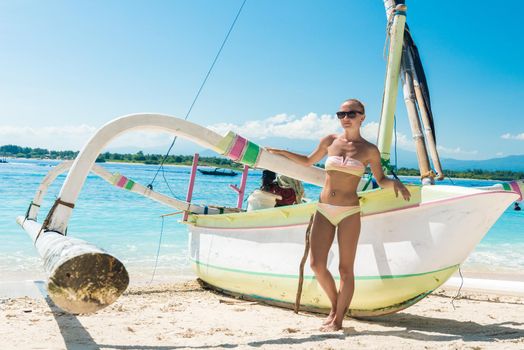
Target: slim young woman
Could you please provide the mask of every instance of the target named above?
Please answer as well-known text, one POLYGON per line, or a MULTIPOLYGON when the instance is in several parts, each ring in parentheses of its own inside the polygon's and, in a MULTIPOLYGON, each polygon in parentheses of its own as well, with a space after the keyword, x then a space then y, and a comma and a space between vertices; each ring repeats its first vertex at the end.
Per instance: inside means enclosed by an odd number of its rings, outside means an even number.
POLYGON ((340 135, 332 134, 321 139, 317 148, 308 156, 298 154, 281 149, 267 148, 269 152, 284 156, 300 164, 310 166, 318 162, 327 155, 325 164, 326 174, 325 182, 314 218, 310 240, 310 264, 318 282, 326 293, 332 305, 330 312, 321 329, 325 331, 341 330, 343 320, 351 301, 354 291, 354 263, 361 226, 359 200, 356 190, 367 164, 369 165, 378 184, 383 188, 393 188, 397 197, 399 192, 405 200, 409 200, 410 192, 401 182, 387 178, 384 174, 381 165, 380 153, 376 146, 364 139, 360 133, 360 128, 365 118, 365 109, 363 103, 356 99, 350 99, 343 102, 337 114, 344 132, 340 135), (335 236, 335 231, 338 227, 338 234, 340 287, 338 293, 333 277, 327 268, 327 257, 335 236))

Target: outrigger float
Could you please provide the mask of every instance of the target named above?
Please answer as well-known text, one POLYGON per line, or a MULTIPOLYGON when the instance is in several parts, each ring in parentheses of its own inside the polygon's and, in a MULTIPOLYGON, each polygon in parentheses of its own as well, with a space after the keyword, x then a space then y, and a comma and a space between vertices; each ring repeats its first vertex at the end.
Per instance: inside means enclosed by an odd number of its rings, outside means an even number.
MULTIPOLYGON (((223 136, 193 123, 167 115, 153 114, 135 114, 118 118, 101 127, 88 142, 73 162, 65 162, 55 167, 44 179, 24 216, 17 217, 17 221, 31 237, 49 274, 48 294, 59 307, 74 314, 94 312, 114 302, 127 287, 129 280, 126 269, 118 259, 91 244, 66 236, 68 222, 81 189, 89 172, 93 172, 115 186, 144 196, 186 213, 185 222, 189 230, 189 256, 194 272, 208 286, 228 294, 286 307, 294 306, 299 279, 298 266, 303 256, 305 232, 309 221, 316 208, 316 201, 291 206, 244 211, 242 205, 248 168, 266 169, 318 186, 323 186, 325 174, 322 168, 301 166, 283 157, 269 153, 265 149, 233 132, 223 136), (121 175, 110 173, 95 163, 97 156, 114 138, 124 133, 144 129, 154 129, 172 133, 245 165, 240 187, 237 207, 204 206, 192 204, 190 193, 185 201, 166 196, 121 175), (64 171, 69 171, 58 197, 42 224, 37 223, 38 210, 49 185, 64 171)), ((426 180, 423 186, 408 185, 412 195, 410 202, 397 198, 391 190, 377 189, 360 192, 362 212, 362 226, 355 263, 356 290, 348 313, 353 316, 375 316, 399 311, 419 301, 445 282, 458 268, 512 201, 522 200, 524 182, 515 181, 482 188, 436 185, 426 180)), ((422 135, 418 115, 410 114, 422 177, 431 179, 442 175, 431 128, 429 101, 420 96, 420 72, 408 68, 412 66, 414 49, 403 41, 406 7, 391 0, 385 0, 391 37, 384 100, 378 143, 386 168, 389 160, 398 78, 402 67, 406 105, 412 112, 420 109, 427 138, 422 135), (428 143, 437 173, 431 172, 424 142, 428 143), (403 42, 405 47, 402 66, 401 57, 403 42)), ((325 313, 330 307, 329 301, 317 283, 311 270, 306 265, 301 296, 301 308, 325 313)), ((338 282, 338 249, 336 241, 329 254, 328 267, 338 282)), ((190 182, 191 189, 197 169, 194 161, 190 182)))

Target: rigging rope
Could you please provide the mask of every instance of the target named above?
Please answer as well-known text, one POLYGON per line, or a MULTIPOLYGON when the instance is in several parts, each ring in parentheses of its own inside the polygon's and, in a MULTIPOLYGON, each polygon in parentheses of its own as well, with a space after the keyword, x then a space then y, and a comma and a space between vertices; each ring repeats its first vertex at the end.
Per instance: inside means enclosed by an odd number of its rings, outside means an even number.
POLYGON ((162 216, 160 236, 157 251, 156 258, 154 268, 153 270, 151 279, 148 285, 151 285, 155 276, 158 262, 161 243, 163 235, 164 227, 164 216, 162 216))
POLYGON ((398 163, 397 146, 397 136, 396 129, 397 131, 396 122, 396 115, 394 115, 394 146, 395 162, 394 167, 395 171, 398 171, 398 163))
MULTIPOLYGON (((196 102, 214 67, 230 35, 234 27, 247 0, 244 0, 241 5, 217 53, 215 57, 190 106, 185 116, 184 120, 187 120, 196 102)), ((172 195, 175 197, 175 193, 171 188, 165 176, 164 168, 163 166, 168 156, 176 141, 177 137, 175 136, 166 153, 162 159, 161 163, 158 168, 151 182, 146 187, 152 190, 153 189, 153 185, 159 172, 162 170, 162 174, 164 181, 172 195)), ((164 228, 164 217, 162 217, 161 229, 160 234, 154 267, 149 285, 152 283, 155 276, 158 263, 159 255, 164 228)))
MULTIPOLYGON (((244 0, 239 9, 233 21, 230 26, 228 31, 208 71, 197 92, 185 116, 184 120, 187 120, 199 96, 211 73, 225 45, 234 27, 247 0, 244 0)), ((152 189, 156 178, 161 169, 163 173, 163 166, 168 156, 176 141, 177 136, 175 136, 172 142, 162 160, 160 165, 155 174, 152 181, 146 186, 151 189, 152 189)))
POLYGON ((463 286, 464 280, 461 270, 460 265, 459 266, 458 270, 461 278, 461 283, 458 290, 456 295, 452 298, 451 303, 452 305, 454 310, 456 309, 454 304, 454 300, 458 298, 460 294, 461 290, 463 286))

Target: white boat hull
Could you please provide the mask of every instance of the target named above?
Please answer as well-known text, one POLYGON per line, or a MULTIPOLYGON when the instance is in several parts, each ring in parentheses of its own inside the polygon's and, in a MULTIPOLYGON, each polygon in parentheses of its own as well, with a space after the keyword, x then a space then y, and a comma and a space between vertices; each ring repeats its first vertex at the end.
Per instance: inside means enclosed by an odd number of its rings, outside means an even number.
MULTIPOLYGON (((476 189, 450 186, 427 186, 422 189, 422 201, 418 205, 400 209, 362 215, 362 224, 355 264, 356 290, 350 307, 352 315, 377 315, 397 311, 410 305, 429 293, 446 281, 457 269, 511 202, 517 199, 518 195, 512 192, 496 191, 489 192, 476 189)), ((314 204, 306 204, 293 209, 274 208, 259 211, 259 215, 267 217, 266 225, 253 226, 251 219, 242 224, 242 215, 257 215, 253 213, 232 214, 229 228, 224 227, 217 221, 215 228, 209 216, 203 220, 194 219, 195 224, 190 226, 190 257, 195 273, 206 283, 224 291, 252 298, 291 305, 295 301, 298 279, 298 267, 304 251, 304 237, 309 216, 314 209, 314 204), (272 219, 283 215, 282 210, 302 211, 302 221, 290 225, 274 224, 272 219)), ((317 283, 311 270, 306 266, 302 300, 302 304, 308 308, 325 309, 330 307, 329 301, 317 283)), ((328 258, 328 268, 338 282, 338 247, 335 241, 328 258)), ((290 213, 291 221, 299 221, 290 213)))

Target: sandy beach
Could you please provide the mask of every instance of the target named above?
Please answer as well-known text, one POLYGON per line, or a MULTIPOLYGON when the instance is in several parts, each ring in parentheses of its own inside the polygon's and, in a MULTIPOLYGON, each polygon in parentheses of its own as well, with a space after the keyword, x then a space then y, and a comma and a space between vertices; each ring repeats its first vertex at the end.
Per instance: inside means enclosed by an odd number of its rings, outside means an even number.
POLYGON ((519 296, 462 290, 461 296, 451 302, 457 291, 453 288, 442 288, 417 304, 399 313, 365 320, 345 319, 343 331, 322 334, 318 329, 323 316, 305 313, 295 314, 291 311, 258 303, 235 299, 202 288, 196 280, 186 280, 170 284, 151 286, 132 287, 110 307, 91 315, 70 315, 61 311, 47 298, 41 296, 5 298, 1 299, 1 313, 0 340, 2 349, 139 349, 228 348, 247 349, 252 348, 275 349, 352 349, 357 348, 390 349, 524 349, 524 296, 519 296))

